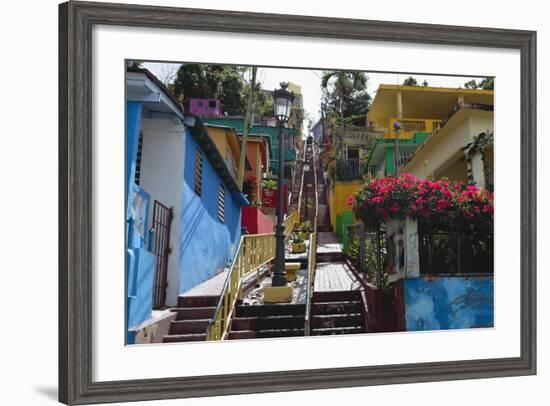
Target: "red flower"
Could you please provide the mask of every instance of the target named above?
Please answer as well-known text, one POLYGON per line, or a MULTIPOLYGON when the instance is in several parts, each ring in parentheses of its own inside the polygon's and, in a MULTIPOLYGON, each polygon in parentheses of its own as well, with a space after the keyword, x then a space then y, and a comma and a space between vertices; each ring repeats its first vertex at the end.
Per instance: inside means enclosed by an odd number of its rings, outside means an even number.
POLYGON ((448 207, 449 207, 451 203, 450 202, 446 200, 441 199, 437 202, 436 206, 438 210, 444 210, 448 207))

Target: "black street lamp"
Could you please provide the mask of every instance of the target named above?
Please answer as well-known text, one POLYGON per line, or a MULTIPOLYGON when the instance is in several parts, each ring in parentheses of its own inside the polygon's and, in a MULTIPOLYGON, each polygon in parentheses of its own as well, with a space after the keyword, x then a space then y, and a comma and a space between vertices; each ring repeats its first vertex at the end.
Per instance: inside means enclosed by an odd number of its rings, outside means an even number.
POLYGON ((283 220, 284 214, 284 151, 283 132, 284 124, 288 122, 290 116, 292 104, 294 100, 294 93, 287 91, 288 83, 280 83, 280 89, 273 90, 274 110, 278 128, 279 146, 278 193, 277 215, 276 236, 276 244, 275 267, 272 282, 272 286, 286 286, 287 280, 285 266, 285 240, 283 220))

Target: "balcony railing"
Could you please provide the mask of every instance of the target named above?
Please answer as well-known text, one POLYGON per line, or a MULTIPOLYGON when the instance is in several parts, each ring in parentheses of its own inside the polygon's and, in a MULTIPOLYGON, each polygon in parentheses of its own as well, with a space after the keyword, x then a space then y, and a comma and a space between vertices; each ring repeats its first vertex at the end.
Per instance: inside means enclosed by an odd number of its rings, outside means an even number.
POLYGON ((432 119, 404 119, 390 118, 387 127, 387 131, 384 138, 395 138, 394 125, 395 122, 399 122, 400 126, 398 137, 402 139, 409 139, 413 137, 415 133, 420 132, 432 133, 435 130, 442 124, 442 120, 432 119))
POLYGON ((355 180, 362 179, 363 175, 363 164, 361 159, 354 158, 356 159, 342 159, 336 160, 335 165, 335 181, 350 181, 355 180))
POLYGON ((418 147, 417 145, 411 146, 403 145, 399 145, 397 151, 397 168, 400 168, 403 164, 407 162, 414 152, 418 147))

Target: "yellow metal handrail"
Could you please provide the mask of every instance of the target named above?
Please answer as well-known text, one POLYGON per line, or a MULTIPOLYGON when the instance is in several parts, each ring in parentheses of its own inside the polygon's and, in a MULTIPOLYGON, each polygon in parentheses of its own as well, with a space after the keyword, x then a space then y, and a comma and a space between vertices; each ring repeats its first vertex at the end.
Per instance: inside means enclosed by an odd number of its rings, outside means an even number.
MULTIPOLYGON (((253 272, 257 272, 258 284, 259 280, 260 269, 274 259, 275 255, 275 233, 268 233, 266 234, 254 234, 242 236, 238 248, 222 290, 219 303, 216 308, 213 318, 208 327, 207 332, 207 340, 223 340, 227 331, 237 300, 242 299, 242 293, 243 279, 253 272)), ((299 218, 296 211, 286 217, 284 222, 285 230, 285 238, 289 235, 299 218)))
POLYGON ((300 217, 299 216, 299 211, 295 211, 286 217, 283 224, 284 224, 284 230, 285 238, 289 236, 289 235, 293 230, 295 225, 299 224, 300 217))
POLYGON ((246 235, 241 237, 240 243, 222 290, 220 300, 215 311, 214 316, 207 329, 207 340, 220 340, 224 339, 236 302, 242 295, 243 278, 256 270, 258 280, 260 268, 272 261, 275 256, 275 233, 266 234, 246 235))

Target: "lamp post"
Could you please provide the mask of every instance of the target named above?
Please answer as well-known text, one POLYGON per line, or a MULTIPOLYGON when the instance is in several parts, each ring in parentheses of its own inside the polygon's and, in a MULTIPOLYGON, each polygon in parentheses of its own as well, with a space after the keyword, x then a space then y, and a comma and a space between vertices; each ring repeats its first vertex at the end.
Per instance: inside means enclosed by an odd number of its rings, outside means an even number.
POLYGON ((272 286, 286 286, 287 282, 285 267, 285 240, 283 220, 284 212, 284 151, 283 132, 284 124, 288 122, 294 97, 294 93, 287 91, 288 83, 280 83, 280 88, 273 91, 274 108, 275 116, 277 121, 279 144, 278 196, 277 213, 276 238, 276 244, 275 267, 272 282, 272 286))

